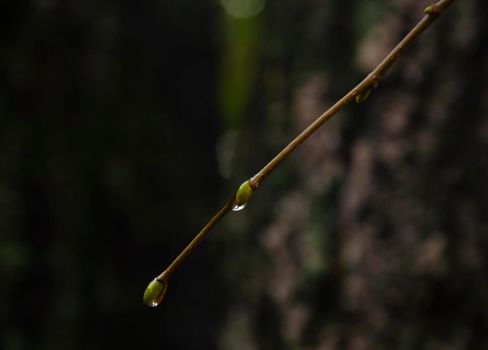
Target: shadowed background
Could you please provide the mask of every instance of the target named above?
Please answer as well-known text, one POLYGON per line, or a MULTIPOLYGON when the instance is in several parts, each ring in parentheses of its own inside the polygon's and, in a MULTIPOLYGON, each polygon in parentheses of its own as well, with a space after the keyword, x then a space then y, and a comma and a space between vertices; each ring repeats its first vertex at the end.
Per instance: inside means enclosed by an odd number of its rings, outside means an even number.
POLYGON ((154 310, 141 304, 144 288, 183 248, 242 181, 253 175, 298 133, 371 70, 420 18, 425 4, 412 0, 301 1, 297 0, 113 1, 5 0, 0 7, 0 349, 154 349, 351 349, 487 349, 488 343, 488 106, 487 3, 482 0, 458 1, 404 54, 364 104, 350 105, 298 149, 260 188, 245 211, 228 215, 171 279, 166 299, 154 310))

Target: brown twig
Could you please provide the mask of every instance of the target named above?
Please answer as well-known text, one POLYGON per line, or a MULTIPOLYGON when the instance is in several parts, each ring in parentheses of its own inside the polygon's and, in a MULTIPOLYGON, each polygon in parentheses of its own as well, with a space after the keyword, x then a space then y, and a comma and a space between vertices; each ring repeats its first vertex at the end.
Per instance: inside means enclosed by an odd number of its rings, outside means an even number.
POLYGON ((170 265, 155 280, 165 286, 156 290, 161 290, 160 295, 151 295, 153 280, 149 285, 144 297, 149 293, 150 299, 158 300, 157 304, 150 305, 155 306, 160 302, 165 293, 169 277, 182 262, 193 250, 213 227, 232 209, 236 202, 236 198, 240 199, 242 197, 248 200, 252 192, 256 190, 267 176, 302 143, 307 139, 328 120, 338 112, 343 107, 355 99, 358 103, 365 99, 371 90, 377 87, 379 81, 408 46, 443 13, 455 0, 441 0, 436 3, 425 8, 425 15, 415 26, 382 61, 371 73, 313 122, 301 133, 284 148, 266 165, 248 181, 241 185, 236 196, 234 196, 220 209, 170 265), (241 193, 241 190, 247 188, 247 192, 241 193))

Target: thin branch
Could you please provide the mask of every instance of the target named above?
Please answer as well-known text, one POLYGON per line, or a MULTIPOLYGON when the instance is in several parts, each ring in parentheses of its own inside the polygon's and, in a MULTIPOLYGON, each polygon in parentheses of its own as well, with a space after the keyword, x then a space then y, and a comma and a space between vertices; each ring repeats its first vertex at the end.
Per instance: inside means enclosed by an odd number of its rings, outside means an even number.
POLYGON ((212 218, 200 231, 188 245, 168 267, 167 269, 160 274, 157 278, 159 280, 163 280, 169 278, 174 271, 182 262, 193 250, 201 241, 205 236, 230 210, 234 205, 234 195, 212 218))
POLYGON ((244 182, 239 188, 236 194, 220 209, 170 265, 160 275, 150 282, 144 296, 144 301, 151 306, 157 306, 162 299, 166 290, 169 277, 182 262, 196 247, 212 228, 232 209, 237 210, 242 208, 267 176, 302 143, 343 107, 356 99, 356 102, 362 102, 367 96, 371 90, 377 87, 379 81, 408 46, 444 12, 455 0, 441 0, 436 3, 427 7, 424 11, 425 15, 415 26, 383 60, 379 65, 358 84, 312 123, 283 149, 266 165, 248 181, 244 182))
POLYGON ((428 7, 424 10, 426 14, 417 24, 400 42, 383 60, 368 76, 320 116, 270 161, 267 165, 251 178, 250 183, 253 188, 257 189, 263 180, 291 153, 320 127, 343 107, 349 103, 355 98, 361 94, 372 89, 376 88, 379 81, 391 66, 403 52, 425 29, 429 27, 442 12, 451 4, 456 0, 442 0, 435 4, 428 7))

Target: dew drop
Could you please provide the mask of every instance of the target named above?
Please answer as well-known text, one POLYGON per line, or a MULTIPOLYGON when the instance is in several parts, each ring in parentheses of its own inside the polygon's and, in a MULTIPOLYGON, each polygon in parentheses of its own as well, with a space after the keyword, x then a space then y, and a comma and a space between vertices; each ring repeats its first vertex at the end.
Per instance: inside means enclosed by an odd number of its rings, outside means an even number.
POLYGON ((240 204, 234 203, 233 208, 232 206, 232 210, 236 212, 239 211, 243 210, 245 208, 247 203, 240 204))
POLYGON ((167 288, 167 284, 165 281, 161 281, 156 278, 150 282, 147 287, 144 293, 143 297, 143 301, 146 305, 150 307, 154 307, 158 306, 161 302, 166 292, 167 288))

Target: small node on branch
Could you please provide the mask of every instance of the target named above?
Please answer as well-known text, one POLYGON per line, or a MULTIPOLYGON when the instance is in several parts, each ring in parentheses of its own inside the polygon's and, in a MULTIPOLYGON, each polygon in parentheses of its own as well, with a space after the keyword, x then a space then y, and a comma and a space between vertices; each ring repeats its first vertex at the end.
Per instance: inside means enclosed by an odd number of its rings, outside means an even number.
POLYGON ((358 94, 355 98, 355 102, 358 104, 363 103, 369 96, 371 92, 371 89, 370 89, 363 91, 358 94))
POLYGON ((431 15, 439 15, 441 11, 440 11, 439 7, 435 4, 430 6, 429 6, 424 9, 424 13, 431 15))

